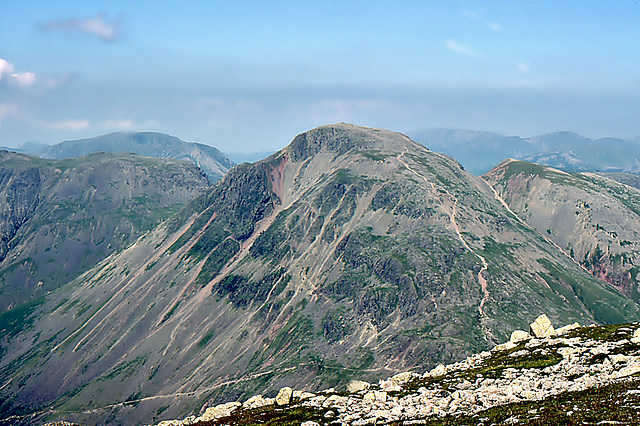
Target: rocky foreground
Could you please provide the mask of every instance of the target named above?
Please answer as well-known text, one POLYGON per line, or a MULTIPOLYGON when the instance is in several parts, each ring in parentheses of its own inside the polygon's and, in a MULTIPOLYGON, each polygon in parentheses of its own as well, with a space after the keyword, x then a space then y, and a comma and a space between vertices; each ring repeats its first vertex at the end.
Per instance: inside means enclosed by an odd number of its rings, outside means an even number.
POLYGON ((274 399, 257 395, 244 402, 232 402, 208 408, 201 416, 161 422, 158 426, 198 425, 237 425, 260 424, 313 426, 326 425, 377 425, 444 424, 448 425, 531 424, 640 424, 640 323, 582 327, 575 324, 555 330, 546 316, 542 315, 531 326, 530 333, 518 330, 513 332, 510 341, 451 365, 441 365, 422 375, 410 372, 399 374, 375 384, 359 381, 351 382, 343 392, 330 389, 316 393, 282 388, 274 399))

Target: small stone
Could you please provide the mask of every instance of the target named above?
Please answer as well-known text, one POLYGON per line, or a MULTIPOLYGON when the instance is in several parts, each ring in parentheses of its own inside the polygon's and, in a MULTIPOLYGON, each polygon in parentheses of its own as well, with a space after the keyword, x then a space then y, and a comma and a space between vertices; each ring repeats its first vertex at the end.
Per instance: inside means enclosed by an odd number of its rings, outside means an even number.
POLYGON ((398 384, 392 379, 388 379, 390 380, 381 380, 379 381, 379 385, 381 389, 387 392, 397 392, 402 391, 402 387, 398 384))
POLYGON ((292 398, 293 392, 291 388, 289 387, 283 387, 278 393, 275 399, 276 404, 279 405, 285 405, 290 403, 292 398))
POLYGON ((572 323, 574 324, 567 325, 556 330, 555 329, 555 334, 559 336, 566 334, 575 329, 580 328, 580 324, 577 322, 572 323))
POLYGON ((304 392, 304 391, 300 393, 299 398, 301 401, 304 400, 308 399, 313 398, 317 395, 314 394, 309 392, 304 392))
POLYGON ((262 407, 268 405, 269 405, 262 395, 255 395, 243 403, 243 407, 249 409, 262 407))
POLYGON ((522 341, 527 340, 531 337, 530 334, 525 331, 521 330, 517 330, 513 331, 510 338, 510 342, 513 343, 517 343, 522 341))
POLYGON ((445 375, 447 371, 446 367, 442 364, 439 364, 427 374, 432 377, 437 377, 445 375))
POLYGON ((551 336, 551 335, 555 334, 554 328, 551 322, 545 314, 541 314, 530 326, 530 330, 533 335, 538 338, 542 338, 551 336))
POLYGON ((412 372, 405 372, 397 374, 390 379, 400 386, 402 386, 416 377, 418 377, 418 375, 412 372))
POLYGON ((493 349, 493 351, 504 351, 512 349, 516 347, 517 346, 515 343, 509 342, 507 342, 502 344, 496 345, 493 349))
POLYGON ((336 416, 335 412, 331 410, 328 410, 324 415, 324 417, 328 419, 333 418, 336 416))
POLYGON ((363 381, 358 380, 354 380, 350 382, 349 382, 347 386, 347 391, 351 393, 358 392, 364 390, 368 390, 371 385, 370 383, 363 381))
POLYGON ((202 422, 210 421, 229 416, 241 406, 242 404, 238 402, 231 402, 229 403, 221 404, 214 407, 207 408, 204 414, 195 420, 202 422))
POLYGON ((306 421, 300 424, 302 425, 299 426, 319 426, 321 425, 316 422, 312 421, 306 421))

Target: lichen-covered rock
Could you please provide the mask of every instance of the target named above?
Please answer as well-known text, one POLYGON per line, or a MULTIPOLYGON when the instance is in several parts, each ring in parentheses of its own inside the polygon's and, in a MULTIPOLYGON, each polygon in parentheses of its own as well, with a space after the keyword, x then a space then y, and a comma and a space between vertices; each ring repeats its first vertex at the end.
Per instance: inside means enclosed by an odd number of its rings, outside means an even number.
POLYGON ((353 393, 368 389, 371 385, 370 383, 363 381, 358 380, 354 380, 350 382, 349 382, 347 386, 347 391, 353 393))
POLYGON ((292 399, 293 394, 293 390, 289 387, 285 387, 281 388, 277 395, 275 399, 276 404, 279 405, 285 405, 290 403, 292 399))
POLYGON ((204 414, 196 419, 196 422, 203 422, 210 421, 229 416, 240 407, 243 405, 238 402, 228 402, 230 403, 221 404, 214 407, 207 408, 204 414))
POLYGON ((442 364, 439 364, 427 374, 430 376, 433 377, 443 376, 447 371, 446 367, 442 364))
POLYGON ((530 326, 531 334, 538 338, 548 337, 555 334, 554 328, 551 322, 545 314, 541 314, 530 326))
POLYGON ((255 395, 243 403, 243 408, 249 409, 262 407, 271 404, 261 395, 255 395))
POLYGON ((577 321, 572 324, 568 325, 562 327, 555 330, 555 334, 559 336, 565 335, 571 331, 576 329, 580 327, 580 325, 577 321))
POLYGON ((528 339, 531 337, 530 334, 525 331, 521 330, 516 330, 514 331, 513 331, 510 338, 510 342, 513 343, 517 343, 528 339))

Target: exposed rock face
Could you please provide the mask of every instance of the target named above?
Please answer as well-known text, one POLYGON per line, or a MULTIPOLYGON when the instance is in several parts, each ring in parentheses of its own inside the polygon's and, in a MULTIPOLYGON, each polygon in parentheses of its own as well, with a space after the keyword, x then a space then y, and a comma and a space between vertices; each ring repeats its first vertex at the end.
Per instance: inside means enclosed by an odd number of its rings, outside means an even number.
POLYGON ((542 338, 551 336, 555 334, 555 330, 551 322, 545 314, 541 314, 530 326, 530 330, 533 335, 538 338, 542 338))
MULTIPOLYGON (((639 306, 575 264, 552 243, 518 221, 483 180, 464 171, 456 161, 428 150, 397 133, 340 124, 320 127, 295 138, 291 145, 259 163, 236 166, 208 193, 172 219, 166 227, 156 229, 49 299, 34 314, 33 326, 7 344, 0 366, 0 397, 13 398, 14 410, 37 396, 42 412, 74 421, 140 423, 150 418, 178 418, 206 404, 250 398, 254 394, 273 395, 284 386, 317 389, 346 386, 353 379, 370 381, 456 361, 508 339, 512 330, 529 325, 518 313, 544 310, 553 321, 590 323, 620 318, 620 322, 636 320, 639 306), (116 405, 126 400, 135 401, 121 411, 116 405), (30 357, 40 357, 37 365, 30 364, 30 357)), ((388 379, 377 391, 390 395, 403 384, 388 379)), ((374 401, 385 396, 372 393, 374 401)))
MULTIPOLYGON (((634 300, 640 301, 639 279, 640 253, 640 189, 594 173, 569 173, 543 166, 519 161, 510 160, 504 162, 488 173, 484 177, 517 215, 528 225, 559 246, 563 251, 595 276, 609 283, 634 300)), ((562 286, 571 286, 570 281, 561 281, 562 286)), ((622 181, 632 182, 617 177, 622 181)))
POLYGON ((170 160, 150 159, 129 155, 96 154, 86 157, 61 161, 47 160, 0 150, 0 312, 27 303, 38 303, 44 295, 68 282, 112 253, 128 244, 207 190, 211 185, 193 165, 170 160))

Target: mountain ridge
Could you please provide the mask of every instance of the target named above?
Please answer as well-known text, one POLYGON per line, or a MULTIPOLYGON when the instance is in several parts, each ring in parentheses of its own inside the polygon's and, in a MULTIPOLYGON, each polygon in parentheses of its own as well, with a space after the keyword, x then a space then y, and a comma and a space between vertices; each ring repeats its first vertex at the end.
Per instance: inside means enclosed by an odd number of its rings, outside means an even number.
POLYGON ((296 136, 289 146, 260 162, 235 167, 215 186, 179 214, 49 297, 31 316, 32 325, 2 345, 6 352, 0 361, 1 399, 13 401, 5 413, 52 408, 74 412, 65 418, 77 421, 119 421, 137 424, 155 416, 170 418, 195 411, 207 402, 229 400, 302 382, 311 389, 346 384, 351 378, 384 377, 403 371, 456 361, 505 339, 512 329, 524 327, 521 312, 544 311, 556 322, 621 322, 638 318, 638 305, 578 266, 551 242, 520 222, 484 180, 465 171, 454 159, 431 151, 400 134, 344 124, 324 126, 296 136), (139 405, 121 405, 125 400, 143 400, 139 405), (59 377, 43 375, 45 371, 59 371, 59 377), (95 411, 91 407, 113 407, 95 411))
POLYGON ((215 147, 195 142, 185 142, 176 137, 156 132, 115 132, 95 137, 76 140, 68 140, 49 146, 37 153, 45 158, 58 159, 77 157, 101 151, 115 153, 125 153, 129 152, 143 156, 168 158, 173 159, 190 161, 202 169, 207 175, 211 182, 216 182, 235 164, 215 147))

